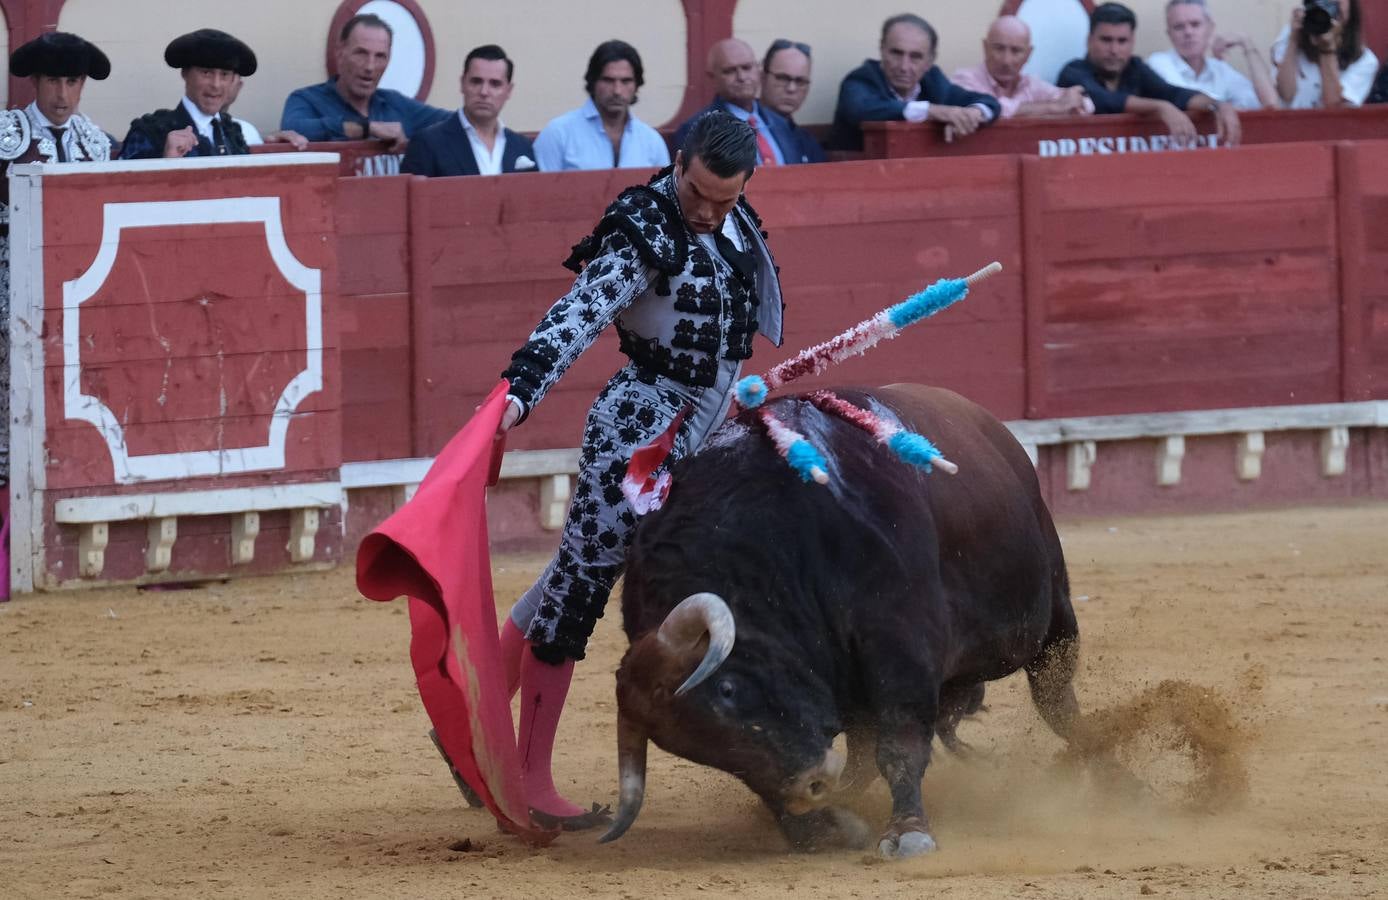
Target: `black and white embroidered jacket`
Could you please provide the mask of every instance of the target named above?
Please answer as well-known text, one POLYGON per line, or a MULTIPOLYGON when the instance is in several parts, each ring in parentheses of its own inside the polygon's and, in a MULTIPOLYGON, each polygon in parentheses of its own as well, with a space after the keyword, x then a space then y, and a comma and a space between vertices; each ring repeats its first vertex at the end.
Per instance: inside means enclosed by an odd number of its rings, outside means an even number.
POLYGON ((782 340, 782 300, 776 268, 755 211, 742 199, 732 213, 746 251, 746 265, 738 269, 691 234, 678 208, 672 169, 666 168, 647 185, 628 188, 609 206, 593 233, 578 243, 564 265, 580 273, 571 290, 552 306, 502 375, 510 381, 510 393, 523 402, 526 415, 609 324, 616 323, 622 348, 644 375, 663 376, 693 387, 709 387, 715 383, 720 360, 742 360, 750 357, 752 338, 759 331, 778 346, 782 340))

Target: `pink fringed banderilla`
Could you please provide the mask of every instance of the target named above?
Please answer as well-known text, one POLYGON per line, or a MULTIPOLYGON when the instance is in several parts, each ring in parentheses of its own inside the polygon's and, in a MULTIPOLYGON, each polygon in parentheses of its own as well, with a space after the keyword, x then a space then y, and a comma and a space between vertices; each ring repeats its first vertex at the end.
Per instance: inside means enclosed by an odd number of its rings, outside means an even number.
MULTIPOLYGON (((759 408, 772 391, 806 375, 823 373, 829 365, 863 353, 881 341, 897 336, 903 328, 938 312, 963 299, 973 285, 1002 270, 1001 263, 995 262, 963 279, 942 279, 902 302, 884 310, 830 340, 810 348, 770 370, 763 376, 749 376, 737 382, 736 399, 743 408, 759 408)), ((927 439, 846 402, 824 390, 809 397, 816 406, 866 430, 905 461, 929 471, 936 464, 952 475, 959 470, 927 439)), ((768 410, 761 410, 761 419, 779 452, 805 481, 827 482, 827 464, 820 453, 804 436, 790 429, 768 410)))

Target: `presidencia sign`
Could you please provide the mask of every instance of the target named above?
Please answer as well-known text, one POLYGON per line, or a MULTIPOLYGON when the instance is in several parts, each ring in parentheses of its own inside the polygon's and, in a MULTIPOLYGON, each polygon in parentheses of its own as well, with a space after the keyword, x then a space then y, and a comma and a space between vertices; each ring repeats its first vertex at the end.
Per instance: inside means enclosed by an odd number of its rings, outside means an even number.
POLYGON ((1205 148, 1215 148, 1220 146, 1218 135, 1214 133, 1196 135, 1192 138, 1163 134, 1127 136, 1123 135, 1073 138, 1043 139, 1038 141, 1038 155, 1042 157, 1058 157, 1080 155, 1102 155, 1175 151, 1205 148))

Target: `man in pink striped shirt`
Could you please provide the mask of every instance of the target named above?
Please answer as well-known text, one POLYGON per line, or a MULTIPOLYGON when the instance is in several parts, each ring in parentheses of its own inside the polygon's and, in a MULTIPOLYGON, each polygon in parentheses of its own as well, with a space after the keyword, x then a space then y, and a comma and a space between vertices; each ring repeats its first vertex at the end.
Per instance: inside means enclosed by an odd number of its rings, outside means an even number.
POLYGON ((1063 88, 1021 72, 1032 51, 1030 29, 1021 19, 1014 16, 1003 16, 993 22, 983 42, 984 63, 957 71, 952 80, 967 89, 992 95, 998 99, 1004 117, 1023 116, 1053 116, 1093 113, 1093 104, 1079 87, 1063 88))

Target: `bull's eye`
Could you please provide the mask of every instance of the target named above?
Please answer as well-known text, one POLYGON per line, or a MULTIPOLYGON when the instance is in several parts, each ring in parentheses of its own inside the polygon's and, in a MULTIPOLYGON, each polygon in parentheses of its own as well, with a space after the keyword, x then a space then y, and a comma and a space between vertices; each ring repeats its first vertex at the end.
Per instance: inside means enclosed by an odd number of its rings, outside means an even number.
POLYGON ((731 680, 727 679, 722 679, 717 683, 717 688, 720 698, 730 701, 733 699, 735 692, 734 686, 731 680))

